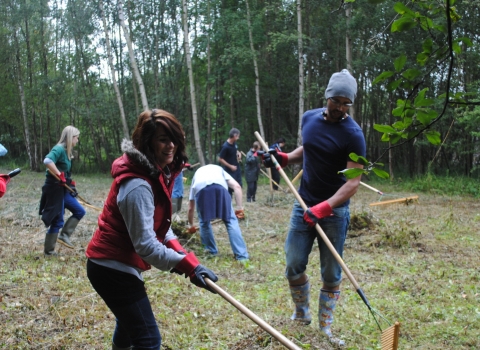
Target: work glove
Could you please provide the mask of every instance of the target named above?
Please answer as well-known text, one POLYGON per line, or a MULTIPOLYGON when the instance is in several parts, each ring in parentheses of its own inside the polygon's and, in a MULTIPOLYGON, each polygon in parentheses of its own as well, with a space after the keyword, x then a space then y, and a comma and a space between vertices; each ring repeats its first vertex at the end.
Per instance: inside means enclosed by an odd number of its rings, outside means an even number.
POLYGON ((313 227, 319 220, 328 216, 332 216, 333 215, 333 211, 331 206, 330 205, 327 201, 323 201, 323 202, 311 207, 306 210, 303 216, 304 220, 307 224, 309 227, 313 227))
POLYGON ((0 178, 4 179, 5 184, 8 184, 9 183, 11 178, 10 175, 6 174, 0 174, 0 178))
POLYGON ((191 164, 187 163, 185 163, 184 165, 184 169, 185 168, 188 170, 193 170, 191 164))
POLYGON ((191 283, 192 283, 201 288, 207 289, 209 291, 215 294, 217 293, 207 285, 204 279, 204 277, 208 277, 211 281, 216 282, 218 281, 218 278, 214 272, 204 266, 200 264, 194 269, 193 273, 190 277, 191 283))
POLYGON ((197 228, 196 227, 192 225, 193 226, 191 226, 185 230, 185 233, 189 234, 193 234, 197 232, 197 228))
POLYGON ((245 219, 245 214, 243 209, 239 209, 241 210, 235 210, 235 214, 238 220, 242 220, 245 219))
POLYGON ((74 197, 77 197, 78 196, 78 192, 76 188, 76 182, 74 180, 70 180, 70 182, 69 187, 74 191, 69 193, 74 197))
POLYGON ((257 153, 262 159, 262 162, 266 168, 275 168, 275 166, 273 161, 271 157, 274 156, 275 158, 282 168, 286 167, 288 164, 288 157, 287 153, 279 152, 275 150, 270 150, 267 152, 258 150, 257 153))
POLYGON ((187 255, 187 253, 186 251, 177 239, 172 239, 165 243, 165 245, 166 247, 172 249, 177 252, 182 254, 187 255))
POLYGON ((61 183, 61 185, 65 185, 67 182, 64 172, 61 172, 58 176, 59 179, 61 183))

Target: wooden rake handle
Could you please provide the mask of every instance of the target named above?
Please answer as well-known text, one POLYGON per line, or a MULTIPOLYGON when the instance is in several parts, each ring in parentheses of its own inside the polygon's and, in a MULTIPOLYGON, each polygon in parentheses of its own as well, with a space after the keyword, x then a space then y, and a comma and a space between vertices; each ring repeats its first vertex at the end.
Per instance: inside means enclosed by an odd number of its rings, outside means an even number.
MULTIPOLYGON (((315 226, 315 227, 320 236, 344 271, 347 276, 355 288, 357 292, 369 309, 371 310, 371 307, 367 299, 356 280, 328 238, 318 223, 315 226)), ((288 186, 290 190, 293 194, 304 210, 309 209, 279 164, 277 160, 272 156, 271 158, 276 168, 280 173, 284 179, 288 186)), ((266 152, 269 148, 259 133, 256 130, 254 134, 266 152)))
POLYGON ((295 350, 302 350, 282 334, 276 330, 262 319, 234 298, 229 294, 208 278, 204 278, 207 285, 218 294, 235 307, 241 312, 270 334, 288 349, 295 350))

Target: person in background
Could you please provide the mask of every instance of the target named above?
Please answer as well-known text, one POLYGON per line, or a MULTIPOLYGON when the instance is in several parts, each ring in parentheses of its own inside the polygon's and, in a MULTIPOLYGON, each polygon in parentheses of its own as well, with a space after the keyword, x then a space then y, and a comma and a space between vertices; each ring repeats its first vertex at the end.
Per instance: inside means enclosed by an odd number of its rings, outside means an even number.
MULTIPOLYGON (((279 152, 282 152, 282 147, 286 146, 285 145, 285 138, 281 137, 275 141, 269 148, 271 150, 279 152)), ((271 168, 272 178, 272 180, 276 182, 276 184, 272 183, 272 186, 274 190, 278 190, 278 186, 277 184, 280 184, 281 176, 278 170, 274 168, 271 168)))
MULTIPOLYGON (((242 190, 237 181, 230 176, 227 172, 217 165, 210 164, 199 168, 196 172, 192 180, 189 197, 188 220, 191 228, 194 228, 193 224, 195 205, 196 204, 200 228, 200 234, 202 243, 208 253, 212 255, 217 255, 218 251, 214 237, 212 227, 210 221, 217 218, 222 219, 226 227, 230 242, 231 247, 236 260, 244 264, 248 261, 249 257, 245 243, 239 226, 238 219, 244 219, 244 212, 242 204, 242 190), (237 208, 234 212, 231 196, 228 193, 227 188, 231 188, 235 196, 237 208)), ((195 232, 192 229, 190 233, 195 232)))
POLYGON ((323 286, 320 291, 318 316, 321 333, 333 343, 342 346, 346 344, 332 334, 333 313, 340 297, 340 286, 342 279, 342 268, 321 238, 315 228, 317 222, 341 257, 350 220, 349 203, 350 199, 356 192, 360 183, 360 176, 348 180, 340 171, 346 168, 364 168, 361 164, 352 161, 349 157, 350 152, 365 157, 366 149, 365 140, 361 127, 346 113, 354 102, 357 91, 357 83, 353 76, 345 69, 331 76, 325 94, 327 101, 326 107, 310 110, 304 113, 301 123, 303 145, 288 154, 276 151, 270 151, 263 156, 265 166, 272 166, 272 154, 282 167, 303 162, 303 174, 299 190, 299 194, 309 208, 305 212, 296 200, 292 211, 289 231, 285 242, 286 264, 286 274, 295 308, 292 319, 308 324, 312 321, 309 307, 310 291, 310 283, 306 271, 309 256, 316 238, 318 242, 323 286))
MULTIPOLYGON (((228 174, 232 175, 232 178, 236 180, 238 184, 242 187, 242 180, 241 169, 238 160, 241 159, 241 154, 238 150, 238 147, 236 143, 240 136, 240 132, 237 128, 232 128, 229 133, 229 137, 222 146, 218 159, 220 164, 228 174)), ((233 191, 230 187, 228 191, 232 196, 233 191)))
POLYGON ((80 132, 75 126, 67 126, 63 130, 59 141, 45 157, 44 163, 47 168, 45 183, 42 188, 42 194, 39 213, 44 223, 48 229, 45 237, 44 246, 44 256, 54 256, 58 254, 55 251, 56 241, 69 248, 73 249, 74 247, 70 239, 80 221, 86 213, 85 210, 76 199, 76 184, 71 177, 71 173, 73 154, 73 148, 78 144, 80 132), (72 214, 64 223, 65 208, 69 210, 72 214), (65 185, 69 186, 74 192, 68 191, 65 185))
POLYGON ((183 172, 185 169, 190 170, 192 170, 191 166, 189 163, 185 163, 183 170, 179 174, 175 179, 174 182, 173 190, 172 195, 172 214, 175 214, 181 211, 182 204, 184 191, 183 172))
POLYGON ((163 110, 156 109, 140 113, 131 141, 123 140, 122 145, 123 155, 113 162, 111 172, 114 179, 102 212, 98 220, 98 227, 86 249, 87 263, 87 275, 93 287, 116 317, 116 325, 112 340, 112 350, 131 349, 160 349, 161 337, 143 281, 142 273, 153 266, 160 270, 174 272, 189 277, 191 282, 197 286, 211 291, 205 280, 206 276, 215 283, 218 279, 212 271, 200 264, 194 253, 186 251, 173 233, 171 226, 172 209, 171 196, 175 179, 181 172, 186 160, 185 145, 182 127, 173 115, 163 110))
POLYGON ((251 149, 247 153, 246 157, 245 172, 245 177, 247 184, 247 202, 255 202, 255 198, 257 189, 257 183, 259 175, 260 169, 260 164, 258 161, 257 152, 260 147, 259 142, 255 141, 251 149))

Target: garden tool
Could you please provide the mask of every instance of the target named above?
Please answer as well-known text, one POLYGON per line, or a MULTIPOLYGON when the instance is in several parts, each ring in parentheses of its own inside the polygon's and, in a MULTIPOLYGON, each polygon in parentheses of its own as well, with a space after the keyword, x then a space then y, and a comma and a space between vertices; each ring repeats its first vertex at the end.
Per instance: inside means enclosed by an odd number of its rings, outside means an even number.
MULTIPOLYGON (((318 233, 344 271, 356 290, 357 293, 368 308, 374 319, 378 327, 382 333, 382 338, 385 334, 386 339, 389 339, 389 344, 382 345, 382 350, 393 349, 391 350, 396 350, 398 346, 398 335, 397 338, 397 346, 395 346, 395 337, 390 335, 395 333, 395 327, 390 327, 384 330, 383 331, 376 316, 378 316, 390 325, 392 324, 381 314, 371 306, 363 291, 350 271, 318 223, 316 223, 315 227, 318 233), (393 345, 390 347, 387 345, 393 345)), ((279 164, 275 157, 271 157, 276 169, 277 169, 284 179, 293 194, 299 203, 305 211, 309 208, 307 206, 279 164)), ((254 134, 265 151, 268 152, 268 146, 257 131, 254 134)))
POLYGON ((17 175, 22 171, 20 170, 22 169, 19 168, 15 169, 12 171, 8 173, 8 176, 11 178, 17 175))
POLYGON ((207 285, 218 294, 221 296, 254 322, 271 335, 276 339, 283 345, 288 349, 293 350, 299 350, 301 349, 297 346, 282 334, 276 330, 254 313, 247 308, 212 281, 205 277, 204 279, 207 285))
MULTIPOLYGON (((66 184, 63 184, 64 187, 72 193, 76 194, 76 198, 77 197, 82 201, 85 206, 98 211, 102 211, 103 209, 92 205, 83 198, 75 191, 66 184)), ((60 179, 57 174, 55 174, 48 169, 47 169, 50 173, 53 176, 58 180, 60 181, 60 179)))

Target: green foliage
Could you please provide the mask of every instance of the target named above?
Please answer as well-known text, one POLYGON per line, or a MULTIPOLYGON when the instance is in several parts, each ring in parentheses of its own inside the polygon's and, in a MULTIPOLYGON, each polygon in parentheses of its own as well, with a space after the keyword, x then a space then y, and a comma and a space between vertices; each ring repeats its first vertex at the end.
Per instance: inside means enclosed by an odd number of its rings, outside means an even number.
POLYGON ((379 177, 385 179, 389 178, 389 174, 383 170, 377 167, 385 165, 381 163, 372 163, 368 161, 365 157, 358 155, 352 152, 349 156, 351 160, 364 166, 364 168, 353 168, 345 169, 338 172, 344 174, 347 179, 355 178, 361 175, 368 175, 372 172, 379 177))

